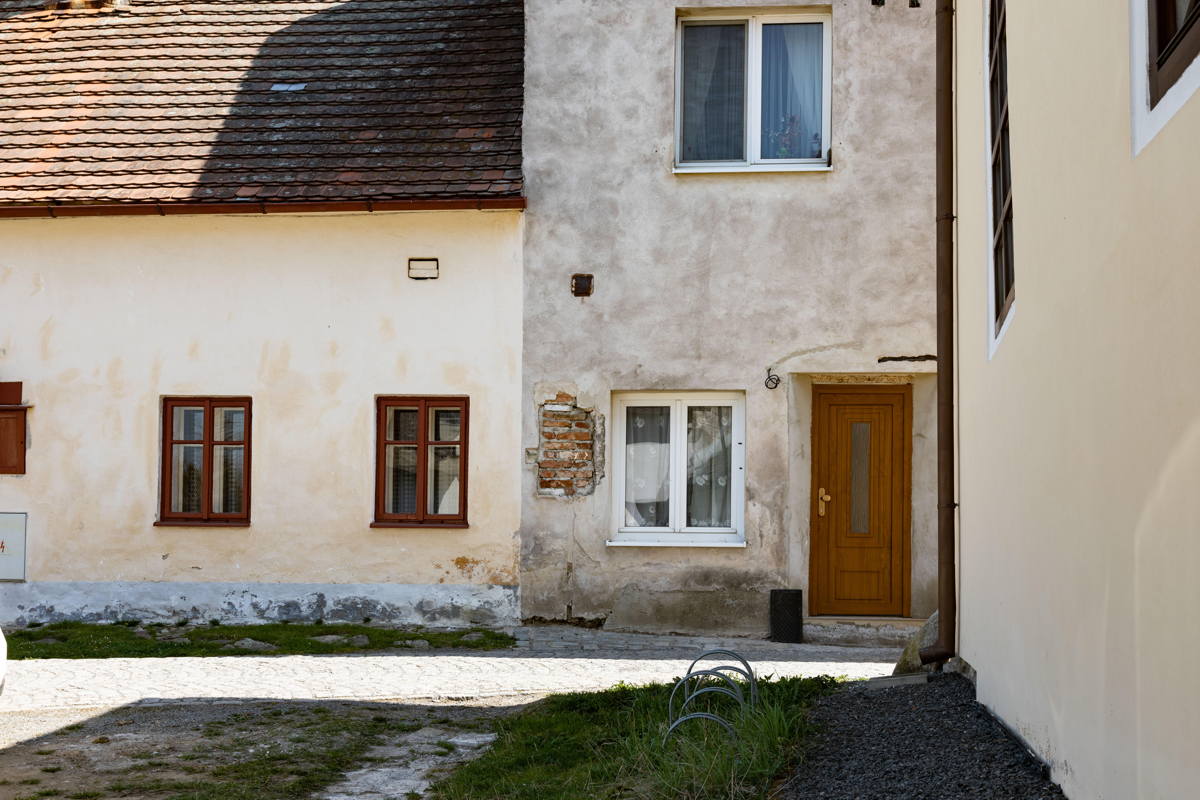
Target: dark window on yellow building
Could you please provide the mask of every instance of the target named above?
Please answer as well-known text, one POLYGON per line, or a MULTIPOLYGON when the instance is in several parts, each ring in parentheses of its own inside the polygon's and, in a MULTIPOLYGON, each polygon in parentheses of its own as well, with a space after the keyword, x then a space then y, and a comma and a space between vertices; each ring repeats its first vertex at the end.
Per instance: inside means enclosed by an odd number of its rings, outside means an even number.
POLYGON ((1158 102, 1175 83, 1200 52, 1200 0, 1149 0, 1150 56, 1150 98, 1152 106, 1158 102))
POLYGON ((993 318, 996 334, 1000 331, 1011 308, 1014 298, 1013 213, 1007 66, 1006 15, 1006 0, 991 0, 991 19, 988 60, 991 129, 990 134, 991 152, 992 260, 993 318))

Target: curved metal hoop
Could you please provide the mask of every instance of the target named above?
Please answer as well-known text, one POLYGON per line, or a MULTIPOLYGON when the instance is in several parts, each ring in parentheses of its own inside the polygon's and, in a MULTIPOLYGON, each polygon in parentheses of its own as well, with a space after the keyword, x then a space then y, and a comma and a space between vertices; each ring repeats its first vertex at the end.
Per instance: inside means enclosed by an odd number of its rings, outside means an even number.
POLYGON ((745 671, 730 666, 721 666, 713 669, 729 669, 738 672, 746 677, 750 685, 751 693, 751 705, 756 707, 758 699, 758 690, 757 681, 752 668, 748 661, 738 653, 725 649, 715 649, 704 652, 693 661, 687 670, 690 675, 696 664, 709 657, 718 655, 731 657, 743 665, 745 671))
POLYGON ((683 716, 673 722, 664 735, 663 739, 664 743, 684 722, 695 719, 701 719, 715 722, 723 728, 732 741, 736 742, 737 736, 732 726, 725 720, 717 715, 706 712, 696 712, 683 716))
MULTIPOLYGON (((720 670, 707 670, 691 671, 678 681, 672 691, 668 703, 668 720, 672 722, 676 721, 676 713, 674 709, 674 701, 680 687, 685 685, 690 687, 691 682, 703 676, 715 677, 725 682, 740 704, 745 705, 745 698, 740 686, 720 670)), ((687 697, 691 696, 694 692, 689 688, 683 704, 686 705, 687 697)), ((682 712, 682 704, 679 711, 682 712)))
POLYGON ((737 701, 741 707, 745 708, 745 702, 743 698, 739 698, 734 692, 722 686, 707 686, 699 689, 688 695, 679 708, 679 713, 682 714, 691 701, 704 694, 715 693, 730 697, 737 701))

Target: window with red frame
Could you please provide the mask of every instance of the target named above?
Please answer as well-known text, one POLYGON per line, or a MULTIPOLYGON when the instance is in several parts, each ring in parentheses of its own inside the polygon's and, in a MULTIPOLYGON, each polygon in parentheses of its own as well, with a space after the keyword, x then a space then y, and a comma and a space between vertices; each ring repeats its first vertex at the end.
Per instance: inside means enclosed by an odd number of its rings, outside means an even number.
POLYGON ((245 525, 250 522, 250 465, 251 399, 245 398, 187 397, 165 399, 163 403, 163 441, 160 524, 245 525))
POLYGON ((469 402, 467 398, 447 397, 382 397, 377 399, 377 446, 375 527, 435 526, 464 528, 467 524, 467 492, 466 488, 469 402))

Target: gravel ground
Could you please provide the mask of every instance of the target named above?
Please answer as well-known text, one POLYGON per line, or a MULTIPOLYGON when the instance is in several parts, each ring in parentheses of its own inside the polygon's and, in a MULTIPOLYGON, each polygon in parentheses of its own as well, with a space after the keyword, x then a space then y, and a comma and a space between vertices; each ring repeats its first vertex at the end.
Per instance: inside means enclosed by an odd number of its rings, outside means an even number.
POLYGON ((1048 779, 1041 764, 1026 752, 974 698, 974 686, 960 675, 946 674, 926 684, 875 691, 852 687, 821 700, 812 713, 820 729, 806 759, 778 796, 792 800, 900 800, 960 800, 1052 800, 1065 798, 1058 786, 1048 779))

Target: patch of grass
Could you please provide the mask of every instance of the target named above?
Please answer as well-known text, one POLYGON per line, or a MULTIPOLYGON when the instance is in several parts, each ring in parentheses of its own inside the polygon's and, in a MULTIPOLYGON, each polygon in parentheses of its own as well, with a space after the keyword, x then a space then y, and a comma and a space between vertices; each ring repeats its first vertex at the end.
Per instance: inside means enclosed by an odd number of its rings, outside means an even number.
MULTIPOLYGON (((398 630, 352 624, 315 623, 307 624, 218 625, 191 629, 183 633, 188 641, 175 643, 138 637, 132 628, 137 623, 122 622, 109 625, 77 622, 60 622, 47 625, 36 632, 25 630, 13 632, 8 639, 9 659, 52 658, 159 657, 253 655, 262 655, 256 652, 224 648, 228 642, 249 638, 276 645, 275 654, 331 654, 387 649, 396 641, 424 639, 434 648, 458 647, 486 650, 512 647, 516 641, 508 635, 484 629, 453 631, 430 631, 398 630), (325 643, 314 641, 313 636, 344 635, 346 641, 325 643), (348 640, 357 636, 367 636, 368 644, 364 647, 357 647, 348 640), (482 639, 463 642, 463 635, 474 632, 482 633, 482 639), (57 643, 39 644, 38 639, 55 638, 57 643)), ((180 636, 176 628, 155 628, 153 632, 166 636, 180 636)))
POLYGON ((103 796, 101 792, 95 791, 86 791, 82 792, 79 792, 67 795, 68 800, 92 800, 95 798, 99 798, 103 796))
POLYGON ((34 755, 49 755, 55 753, 56 751, 52 749, 42 749, 34 751, 34 755))
POLYGON ((807 729, 806 706, 836 686, 835 678, 787 679, 760 682, 760 700, 756 709, 739 712, 733 701, 706 694, 688 710, 711 710, 732 721, 739 735, 735 743, 716 725, 696 722, 663 743, 670 686, 661 684, 640 687, 622 686, 603 692, 553 695, 522 714, 496 722, 497 742, 476 761, 467 763, 434 787, 435 796, 444 800, 576 800, 583 797, 604 800, 756 800, 765 796, 772 779, 798 758, 807 729))
POLYGON ((60 766, 48 766, 44 767, 40 767, 40 771, 51 774, 56 773, 61 771, 62 767, 60 766))

